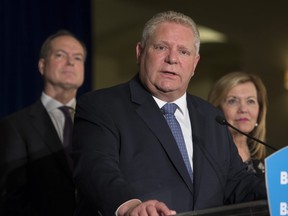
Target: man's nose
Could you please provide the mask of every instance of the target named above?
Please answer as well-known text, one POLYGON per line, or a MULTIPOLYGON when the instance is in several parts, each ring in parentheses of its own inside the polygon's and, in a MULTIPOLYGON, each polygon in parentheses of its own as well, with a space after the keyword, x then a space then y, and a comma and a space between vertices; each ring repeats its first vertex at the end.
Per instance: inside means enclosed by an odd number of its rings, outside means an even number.
POLYGON ((172 50, 170 50, 166 58, 166 62, 170 64, 177 64, 178 62, 178 53, 176 51, 172 50))
POLYGON ((71 56, 67 56, 67 64, 70 65, 74 65, 74 61, 75 61, 73 57, 71 56))

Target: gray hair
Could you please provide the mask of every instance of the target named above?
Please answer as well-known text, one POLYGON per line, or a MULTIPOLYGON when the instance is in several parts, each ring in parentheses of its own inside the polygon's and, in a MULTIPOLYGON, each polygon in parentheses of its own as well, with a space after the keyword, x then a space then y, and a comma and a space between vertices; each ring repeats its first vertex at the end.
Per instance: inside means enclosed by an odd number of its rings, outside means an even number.
POLYGON ((55 34, 49 36, 44 42, 41 47, 40 53, 40 57, 38 58, 42 58, 46 59, 48 55, 51 50, 51 44, 54 39, 63 36, 68 36, 73 38, 79 42, 83 48, 84 52, 84 59, 86 59, 87 53, 87 49, 85 43, 81 40, 77 38, 74 34, 67 30, 63 30, 65 29, 57 31, 55 34))
POLYGON ((162 12, 155 15, 149 20, 146 23, 143 30, 142 34, 141 43, 143 47, 145 47, 147 41, 154 32, 158 24, 162 23, 163 22, 172 22, 181 24, 190 27, 194 35, 195 39, 194 43, 196 51, 196 53, 199 53, 200 47, 200 36, 196 23, 188 16, 183 14, 183 13, 172 11, 165 11, 167 12, 162 12))

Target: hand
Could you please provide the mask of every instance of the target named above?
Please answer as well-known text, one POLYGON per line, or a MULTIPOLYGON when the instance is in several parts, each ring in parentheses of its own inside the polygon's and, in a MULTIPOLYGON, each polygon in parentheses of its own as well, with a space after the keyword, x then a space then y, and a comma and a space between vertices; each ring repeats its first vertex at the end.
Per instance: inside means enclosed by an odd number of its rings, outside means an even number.
POLYGON ((123 214, 119 214, 117 215, 132 216, 162 216, 175 215, 177 211, 171 210, 162 202, 160 202, 156 200, 150 200, 145 202, 136 204, 137 205, 131 205, 127 208, 122 209, 122 210, 127 209, 127 211, 121 213, 125 213, 123 214))

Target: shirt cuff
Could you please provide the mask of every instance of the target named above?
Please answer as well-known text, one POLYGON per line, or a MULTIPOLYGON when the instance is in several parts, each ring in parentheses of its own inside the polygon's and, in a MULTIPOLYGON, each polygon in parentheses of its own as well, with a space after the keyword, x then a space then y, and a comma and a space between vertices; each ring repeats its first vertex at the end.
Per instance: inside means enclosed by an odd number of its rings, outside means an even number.
POLYGON ((137 199, 133 199, 129 200, 122 204, 118 207, 115 213, 116 216, 118 216, 118 212, 120 208, 124 205, 128 204, 129 203, 136 202, 134 203, 138 202, 138 204, 141 204, 142 203, 141 200, 137 199))

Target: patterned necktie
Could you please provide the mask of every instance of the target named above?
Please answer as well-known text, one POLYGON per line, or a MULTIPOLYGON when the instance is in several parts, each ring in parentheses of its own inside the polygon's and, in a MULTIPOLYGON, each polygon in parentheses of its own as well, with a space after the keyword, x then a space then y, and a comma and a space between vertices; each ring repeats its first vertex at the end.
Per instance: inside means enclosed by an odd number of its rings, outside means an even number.
POLYGON ((193 182, 193 173, 189 159, 184 139, 180 125, 176 118, 174 114, 176 110, 179 107, 174 103, 166 103, 161 109, 169 126, 176 141, 178 145, 178 147, 180 151, 185 164, 191 179, 193 182))
POLYGON ((67 158, 67 160, 71 169, 72 169, 72 160, 70 156, 72 145, 72 141, 73 123, 72 118, 70 110, 72 110, 73 109, 67 106, 61 106, 63 107, 59 107, 59 108, 63 113, 65 117, 63 133, 63 141, 64 151, 67 158))

